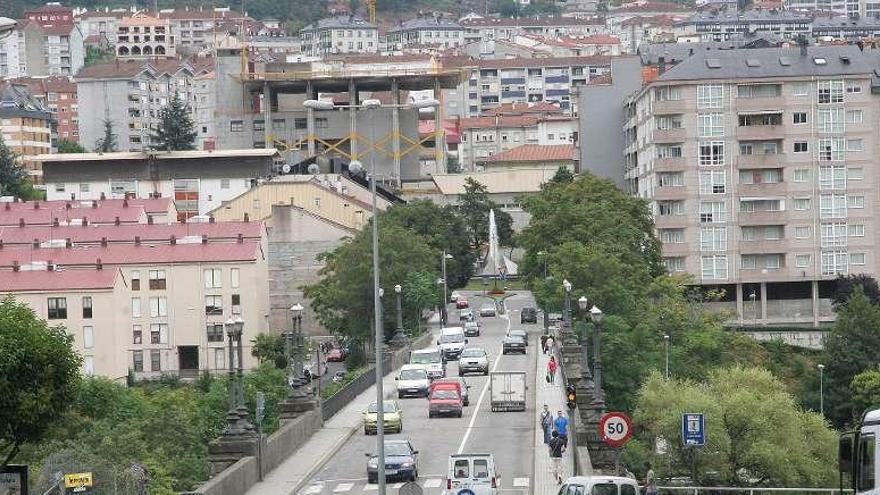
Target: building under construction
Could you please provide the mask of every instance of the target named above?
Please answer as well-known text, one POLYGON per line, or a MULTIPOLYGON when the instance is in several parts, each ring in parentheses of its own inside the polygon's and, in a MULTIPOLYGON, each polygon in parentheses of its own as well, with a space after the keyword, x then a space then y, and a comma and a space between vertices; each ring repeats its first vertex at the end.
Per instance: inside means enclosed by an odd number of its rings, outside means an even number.
POLYGON ((292 170, 302 170, 303 165, 317 162, 326 173, 353 160, 359 160, 368 167, 374 159, 378 178, 393 183, 417 180, 446 169, 445 142, 443 126, 442 90, 457 87, 466 76, 460 68, 445 68, 435 59, 424 56, 387 57, 375 56, 354 56, 332 60, 274 63, 248 61, 246 48, 218 48, 215 112, 219 148, 277 147, 292 170), (434 98, 442 102, 437 108, 421 109, 407 108, 408 101, 401 95, 433 89, 434 98), (327 110, 304 108, 304 100, 332 98, 338 108, 327 110), (433 132, 419 136, 419 118, 434 120, 433 132), (377 108, 358 108, 363 100, 380 97, 384 104, 377 108))

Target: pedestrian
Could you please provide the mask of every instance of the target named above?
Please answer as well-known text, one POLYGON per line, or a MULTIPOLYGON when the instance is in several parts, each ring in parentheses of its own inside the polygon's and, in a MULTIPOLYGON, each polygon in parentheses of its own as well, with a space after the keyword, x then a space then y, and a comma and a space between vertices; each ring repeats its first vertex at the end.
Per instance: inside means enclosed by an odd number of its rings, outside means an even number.
POLYGON ((658 491, 657 487, 656 482, 655 474, 650 463, 646 463, 646 468, 647 468, 645 480, 645 491, 646 495, 657 495, 658 491))
POLYGON ((545 403, 540 415, 540 424, 542 429, 543 435, 543 440, 545 444, 549 444, 550 439, 553 426, 553 416, 551 411, 549 411, 549 406, 545 403))
POLYGON ((557 483, 561 485, 563 480, 562 455, 566 448, 566 443, 560 436, 557 431, 552 431, 552 437, 549 442, 549 449, 551 473, 555 478, 557 483))
POLYGON ((548 362, 547 367, 547 374, 548 380, 547 378, 548 383, 553 384, 555 383, 555 377, 558 366, 554 356, 551 356, 548 362))
POLYGON ((550 353, 549 354, 553 355, 554 345, 554 340, 552 336, 548 336, 546 340, 545 339, 544 352, 546 354, 550 353))
POLYGON ((568 434, 567 429, 569 421, 564 415, 562 410, 558 410, 558 415, 554 422, 555 431, 561 439, 565 442, 565 446, 567 447, 568 441, 568 434))

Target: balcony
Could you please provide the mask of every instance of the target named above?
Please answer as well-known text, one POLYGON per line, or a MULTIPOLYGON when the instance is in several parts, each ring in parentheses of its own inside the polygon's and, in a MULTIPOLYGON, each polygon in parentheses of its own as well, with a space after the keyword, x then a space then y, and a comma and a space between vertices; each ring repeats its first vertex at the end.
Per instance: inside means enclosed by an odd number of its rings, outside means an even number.
POLYGON ((782 110, 773 111, 773 109, 779 108, 780 96, 775 97, 738 98, 735 99, 736 109, 739 112, 765 112, 782 113, 782 110))
POLYGON ((657 186, 654 191, 654 200, 684 200, 687 196, 687 188, 684 186, 657 186))
POLYGON ((740 241, 739 250, 741 254, 768 254, 784 252, 790 243, 790 240, 784 239, 767 240, 769 239, 743 240, 740 241))
POLYGON ((656 215, 654 219, 655 221, 655 227, 659 229, 666 228, 687 228, 689 221, 689 217, 686 215, 656 215))
POLYGON ((787 183, 783 182, 779 182, 775 183, 738 184, 738 195, 746 197, 768 197, 766 196, 779 197, 786 196, 788 191, 787 183))
POLYGON ((754 125, 752 126, 740 126, 736 128, 736 138, 740 140, 746 140, 750 141, 761 140, 765 141, 772 140, 783 139, 784 135, 784 125, 754 125))
POLYGON ((508 78, 502 77, 500 81, 502 85, 525 85, 525 78, 521 77, 514 77, 508 78))
POLYGON ((694 243, 685 242, 683 243, 666 243, 662 244, 662 255, 666 257, 676 257, 693 255, 694 243))
POLYGON ((738 168, 744 169, 751 168, 780 168, 785 165, 786 155, 783 153, 778 153, 774 154, 762 154, 740 155, 737 156, 736 160, 738 168))
POLYGON ((787 223, 786 218, 786 213, 783 209, 779 211, 766 211, 744 212, 741 211, 737 213, 737 220, 741 226, 777 225, 787 223))
POLYGON ((545 83, 551 84, 554 83, 569 83, 569 76, 567 75, 559 75, 557 76, 546 76, 545 79, 545 83))
POLYGON ((683 100, 667 100, 665 101, 653 101, 651 111, 655 114, 682 114, 687 112, 687 103, 683 100))
POLYGON ((681 157, 677 157, 675 158, 659 158, 654 160, 654 170, 659 172, 676 171, 685 171, 687 168, 687 163, 685 158, 681 157))
POLYGON ((680 128, 678 129, 656 130, 653 131, 653 141, 656 143, 680 143, 685 141, 686 137, 685 129, 680 128))

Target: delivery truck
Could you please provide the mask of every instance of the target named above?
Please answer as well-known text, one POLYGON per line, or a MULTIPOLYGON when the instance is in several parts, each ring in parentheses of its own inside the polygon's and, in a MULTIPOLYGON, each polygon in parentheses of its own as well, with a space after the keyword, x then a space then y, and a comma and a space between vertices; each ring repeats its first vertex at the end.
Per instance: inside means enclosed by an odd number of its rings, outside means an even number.
POLYGON ((494 412, 507 411, 525 411, 526 407, 526 373, 523 371, 505 371, 503 372, 494 372, 490 373, 490 388, 491 410, 494 412))

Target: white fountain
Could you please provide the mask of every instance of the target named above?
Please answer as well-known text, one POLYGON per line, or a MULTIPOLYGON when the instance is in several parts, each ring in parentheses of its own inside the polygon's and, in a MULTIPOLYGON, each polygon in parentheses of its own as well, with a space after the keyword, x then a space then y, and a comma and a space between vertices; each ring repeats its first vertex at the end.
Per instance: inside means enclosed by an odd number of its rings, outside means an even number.
POLYGON ((517 275, 518 271, 518 265, 504 255, 500 249, 499 245, 497 227, 494 210, 490 210, 489 216, 488 249, 486 260, 480 275, 500 278, 512 275, 517 275))

